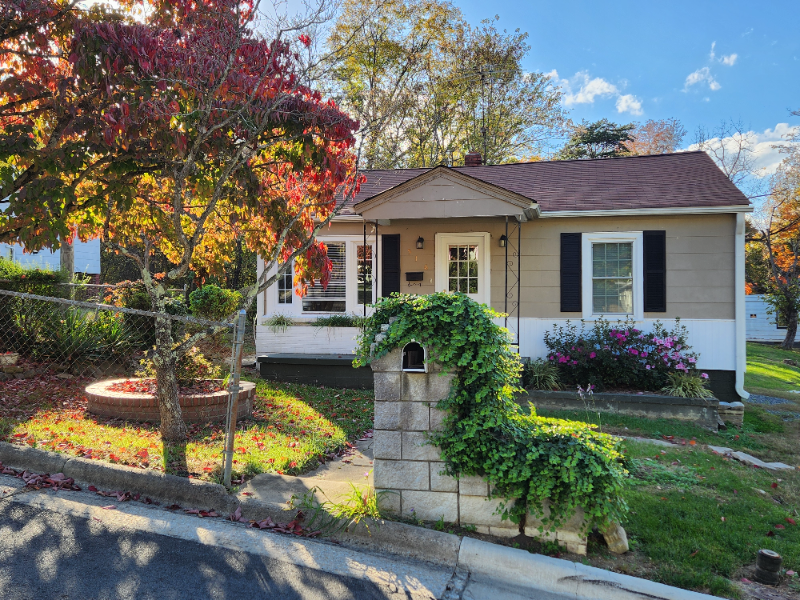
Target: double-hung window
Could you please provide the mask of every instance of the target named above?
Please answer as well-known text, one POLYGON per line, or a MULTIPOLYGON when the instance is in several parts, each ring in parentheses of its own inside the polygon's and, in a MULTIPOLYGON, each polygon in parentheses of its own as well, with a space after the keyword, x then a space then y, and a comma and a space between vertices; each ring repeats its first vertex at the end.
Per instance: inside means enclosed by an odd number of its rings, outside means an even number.
POLYGON ((590 320, 599 317, 622 318, 629 316, 640 320, 643 316, 642 232, 604 232, 602 233, 583 233, 582 238, 582 295, 583 317, 590 320))
POLYGON ((302 305, 303 312, 324 312, 328 313, 335 312, 346 313, 346 242, 326 242, 328 250, 327 254, 332 263, 332 269, 327 287, 324 290, 322 285, 317 279, 314 286, 309 286, 307 294, 303 300, 302 305))
POLYGON ((633 314, 633 242, 597 242, 592 244, 592 302, 594 314, 633 314))

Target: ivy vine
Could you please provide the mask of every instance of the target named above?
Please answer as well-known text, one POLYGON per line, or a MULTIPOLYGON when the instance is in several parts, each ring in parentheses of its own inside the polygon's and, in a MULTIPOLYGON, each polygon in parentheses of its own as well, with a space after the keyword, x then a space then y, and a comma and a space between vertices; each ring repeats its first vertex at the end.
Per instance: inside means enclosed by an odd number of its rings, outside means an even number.
POLYGON ((354 364, 362 367, 413 340, 428 348, 428 361, 437 362, 454 375, 449 397, 438 404, 438 408, 448 411, 442 430, 431 434, 430 442, 440 448, 446 473, 452 476, 479 475, 489 482, 492 497, 501 499, 502 518, 523 524, 529 512, 552 530, 571 518, 579 506, 585 510, 587 526, 601 526, 622 521, 628 509, 621 493, 626 472, 619 439, 597 431, 587 424, 537 416, 533 408, 525 415, 515 401, 522 367, 518 354, 512 349, 509 331, 493 322, 502 315, 462 294, 436 293, 429 295, 396 295, 379 299, 361 334, 354 364), (379 332, 384 338, 372 347, 379 332), (549 502, 549 517, 545 512, 545 500, 549 502), (380 330, 384 324, 390 324, 386 332, 380 330))

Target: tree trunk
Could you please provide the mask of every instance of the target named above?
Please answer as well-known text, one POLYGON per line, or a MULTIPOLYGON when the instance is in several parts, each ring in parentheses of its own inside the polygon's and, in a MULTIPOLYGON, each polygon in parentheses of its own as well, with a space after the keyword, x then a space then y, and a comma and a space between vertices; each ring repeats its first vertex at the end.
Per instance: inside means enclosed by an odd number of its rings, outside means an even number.
POLYGON ((787 320, 787 326, 786 335, 781 347, 786 350, 793 350, 798 324, 798 311, 794 309, 790 309, 786 314, 787 320))
POLYGON ((60 269, 64 272, 71 278, 74 272, 74 246, 71 240, 62 239, 60 249, 60 269))
POLYGON ((182 418, 178 395, 179 391, 177 378, 175 372, 176 356, 172 348, 171 327, 171 320, 165 317, 157 317, 155 321, 156 329, 156 345, 153 360, 156 372, 157 394, 161 421, 160 428, 162 439, 166 441, 178 442, 186 440, 187 430, 182 418))

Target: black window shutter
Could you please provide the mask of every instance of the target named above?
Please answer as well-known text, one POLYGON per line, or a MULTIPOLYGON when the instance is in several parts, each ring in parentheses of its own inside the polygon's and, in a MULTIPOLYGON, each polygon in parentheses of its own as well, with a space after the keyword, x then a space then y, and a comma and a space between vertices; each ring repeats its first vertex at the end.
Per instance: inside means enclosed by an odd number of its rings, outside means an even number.
POLYGON ((560 276, 561 312, 580 312, 582 308, 582 256, 582 250, 581 233, 561 233, 560 276))
POLYGON ((386 298, 395 292, 400 292, 400 234, 382 235, 381 260, 382 273, 381 296, 386 298))
POLYGON ((643 231, 643 244, 644 312, 666 312, 666 231, 643 231))

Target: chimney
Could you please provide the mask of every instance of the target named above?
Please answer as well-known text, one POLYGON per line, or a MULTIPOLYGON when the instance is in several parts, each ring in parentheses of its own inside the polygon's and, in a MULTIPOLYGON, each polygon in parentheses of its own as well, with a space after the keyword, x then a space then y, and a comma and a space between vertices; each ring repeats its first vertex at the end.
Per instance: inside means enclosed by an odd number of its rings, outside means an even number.
POLYGON ((473 150, 466 154, 464 166, 468 167, 477 166, 481 166, 483 162, 481 153, 473 150))

